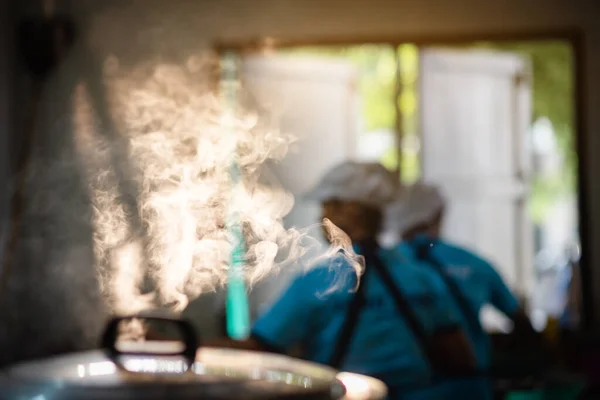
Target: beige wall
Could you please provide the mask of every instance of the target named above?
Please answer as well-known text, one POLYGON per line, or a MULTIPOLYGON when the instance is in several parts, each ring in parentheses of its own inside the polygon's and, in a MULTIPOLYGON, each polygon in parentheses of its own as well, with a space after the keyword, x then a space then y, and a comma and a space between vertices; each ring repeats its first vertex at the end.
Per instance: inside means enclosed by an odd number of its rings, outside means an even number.
MULTIPOLYGON (((439 36, 463 34, 581 28, 585 36, 584 46, 586 54, 584 69, 587 84, 585 96, 586 103, 585 120, 587 152, 600 155, 600 80, 600 2, 592 0, 347 0, 170 0, 104 1, 88 0, 76 2, 80 17, 90 17, 90 44, 100 54, 115 54, 123 63, 134 62, 159 54, 168 59, 189 54, 197 49, 218 41, 245 41, 264 36, 287 39, 360 36, 439 36)), ((587 260, 597 272, 594 277, 597 308, 600 312, 600 246, 594 246, 594 238, 600 236, 600 180, 595 179, 594 171, 600 171, 600 157, 587 157, 588 180, 587 209, 582 211, 589 224, 590 246, 586 249, 587 260)))
MULTIPOLYGON (((0 0, 0 149, 8 149, 10 145, 9 141, 11 125, 10 92, 8 89, 10 86, 10 79, 11 59, 7 56, 10 51, 10 25, 8 22, 8 0, 0 0)), ((8 212, 8 190, 2 190, 0 193, 0 239, 4 233, 7 225, 5 216, 8 212)), ((7 155, 0 156, 0 182, 7 182, 9 175, 9 159, 7 155)), ((2 245, 0 240, 0 257, 2 254, 2 245)))

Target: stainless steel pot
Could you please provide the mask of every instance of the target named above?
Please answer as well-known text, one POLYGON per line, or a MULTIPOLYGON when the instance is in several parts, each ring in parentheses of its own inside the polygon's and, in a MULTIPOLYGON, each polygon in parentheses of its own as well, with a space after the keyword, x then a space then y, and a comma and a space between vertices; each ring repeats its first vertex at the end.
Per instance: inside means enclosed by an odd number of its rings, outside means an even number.
POLYGON ((218 348, 198 347, 197 336, 190 324, 181 320, 169 320, 162 318, 148 318, 163 323, 167 322, 177 327, 181 341, 128 343, 117 341, 118 325, 134 317, 116 319, 110 322, 104 336, 101 350, 78 353, 13 366, 0 375, 0 390, 3 399, 53 400, 58 399, 208 399, 212 400, 235 399, 359 399, 370 400, 383 399, 386 394, 385 385, 377 380, 354 374, 340 374, 339 380, 337 371, 324 366, 279 355, 218 348))

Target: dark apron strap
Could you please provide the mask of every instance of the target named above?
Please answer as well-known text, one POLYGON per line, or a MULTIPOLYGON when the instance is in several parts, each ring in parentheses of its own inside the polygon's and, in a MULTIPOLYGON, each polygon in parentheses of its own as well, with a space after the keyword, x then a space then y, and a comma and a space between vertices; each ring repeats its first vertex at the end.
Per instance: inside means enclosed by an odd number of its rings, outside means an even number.
POLYGON ((360 280, 359 286, 356 292, 353 296, 350 302, 339 336, 330 359, 328 365, 338 370, 340 369, 342 365, 353 337, 358 320, 360 312, 365 302, 365 285, 368 272, 366 268, 360 280))
POLYGON ((371 269, 377 272, 380 276, 382 281, 388 290, 392 295, 397 308, 400 313, 405 319, 409 328, 415 336, 425 355, 429 358, 428 336, 416 316, 413 312, 408 301, 400 290, 394 283, 394 279, 386 268, 377 254, 379 248, 376 244, 368 243, 361 246, 365 260, 366 269, 363 275, 358 289, 351 301, 347 313, 340 335, 328 364, 336 369, 340 369, 352 339, 359 316, 361 310, 365 302, 364 288, 366 285, 366 279, 369 274, 371 269))
POLYGON ((382 282, 386 287, 392 296, 399 313, 405 320, 410 330, 414 335, 424 354, 429 358, 429 337, 419 320, 413 311, 408 300, 399 287, 394 283, 394 279, 374 249, 369 248, 365 250, 364 256, 367 265, 370 265, 373 270, 377 272, 380 277, 382 282))
MULTIPOLYGON (((365 258, 366 271, 363 275, 358 289, 351 301, 341 331, 328 365, 339 370, 342 365, 354 334, 360 312, 366 301, 364 290, 367 277, 376 272, 380 277, 383 284, 392 296, 398 312, 404 319, 417 341, 424 356, 433 368, 434 375, 439 379, 445 376, 464 377, 480 376, 482 372, 454 374, 448 371, 438 370, 435 355, 431 352, 435 350, 431 345, 432 335, 428 335, 421 323, 413 311, 407 298, 396 284, 393 277, 378 255, 376 246, 365 246, 362 254, 365 258)), ((400 393, 412 390, 404 385, 394 390, 400 393)), ((412 389, 420 389, 422 385, 417 385, 412 389)))
POLYGON ((423 354, 431 366, 436 379, 446 379, 450 377, 470 377, 482 375, 482 371, 464 372, 447 370, 448 368, 443 361, 439 360, 435 345, 433 345, 435 334, 431 335, 426 332, 422 324, 414 312, 409 301, 402 292, 401 288, 396 285, 393 277, 378 255, 374 252, 366 251, 364 255, 367 264, 380 275, 382 281, 392 295, 400 315, 404 317, 406 323, 416 339, 418 344, 421 348, 423 354))
POLYGON ((468 326, 472 333, 482 329, 479 322, 479 315, 476 314, 454 279, 446 272, 445 267, 432 253, 433 244, 429 242, 429 243, 419 245, 416 250, 417 258, 421 261, 428 263, 438 274, 443 280, 451 296, 456 302, 462 314, 465 318, 468 326))

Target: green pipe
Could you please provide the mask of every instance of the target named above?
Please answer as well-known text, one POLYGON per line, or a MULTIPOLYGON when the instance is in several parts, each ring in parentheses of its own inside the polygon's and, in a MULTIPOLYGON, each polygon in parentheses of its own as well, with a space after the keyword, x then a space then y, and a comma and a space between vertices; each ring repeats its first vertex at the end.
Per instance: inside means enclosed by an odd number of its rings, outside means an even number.
MULTIPOLYGON (((245 240, 236 209, 230 209, 227 227, 233 240, 228 277, 226 300, 226 321, 227 333, 230 338, 238 340, 248 338, 250 330, 249 302, 244 275, 245 257, 246 251, 245 240)), ((237 83, 236 74, 236 59, 235 54, 230 52, 223 56, 221 72, 221 92, 224 103, 224 110, 233 120, 237 103, 236 87, 237 83)), ((238 186, 243 184, 241 177, 241 171, 234 153, 232 164, 230 168, 230 177, 233 194, 238 186)), ((235 134, 234 126, 225 127, 227 134, 235 134)), ((228 120, 224 120, 225 124, 232 123, 228 120)))

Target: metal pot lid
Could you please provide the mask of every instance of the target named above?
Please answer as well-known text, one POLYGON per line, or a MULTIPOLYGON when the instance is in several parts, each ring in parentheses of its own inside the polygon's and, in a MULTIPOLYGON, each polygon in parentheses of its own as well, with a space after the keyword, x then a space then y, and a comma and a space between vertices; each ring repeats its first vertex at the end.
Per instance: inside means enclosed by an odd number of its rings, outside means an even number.
POLYGON ((328 368, 283 356, 224 349, 203 348, 198 350, 196 361, 192 369, 188 369, 184 361, 175 357, 124 356, 121 361, 122 367, 113 362, 102 350, 73 354, 15 366, 5 372, 4 377, 14 384, 35 391, 43 388, 42 393, 55 393, 51 398, 70 398, 79 392, 87 399, 93 394, 105 399, 108 393, 113 397, 120 393, 125 398, 130 398, 134 391, 136 398, 166 398, 174 394, 178 398, 206 398, 214 399, 303 398, 338 398, 344 393, 336 384, 336 373, 328 368), (64 392, 64 396, 56 397, 59 392, 64 392))
POLYGON ((121 318, 110 323, 103 341, 103 350, 78 353, 17 365, 5 371, 0 380, 1 392, 14 394, 9 398, 27 398, 39 400, 62 399, 138 398, 153 399, 177 398, 182 399, 324 399, 341 398, 344 394, 344 387, 336 378, 336 371, 330 368, 280 355, 218 348, 197 348, 195 333, 190 325, 181 320, 173 321, 181 330, 183 340, 179 342, 116 342, 116 326, 125 319, 121 318))

